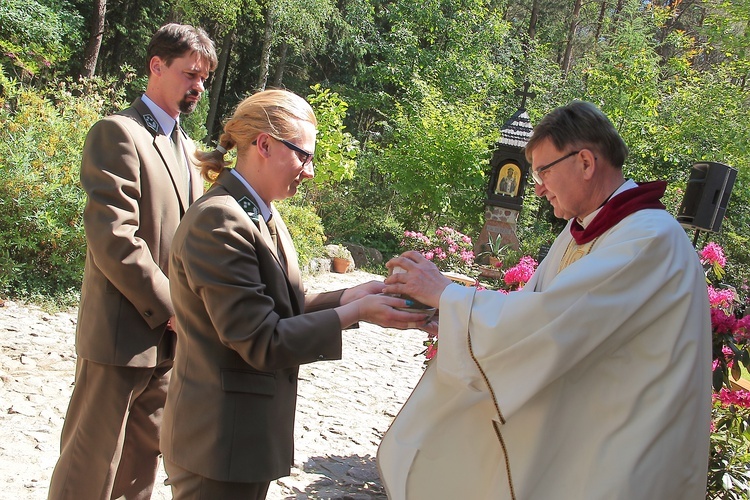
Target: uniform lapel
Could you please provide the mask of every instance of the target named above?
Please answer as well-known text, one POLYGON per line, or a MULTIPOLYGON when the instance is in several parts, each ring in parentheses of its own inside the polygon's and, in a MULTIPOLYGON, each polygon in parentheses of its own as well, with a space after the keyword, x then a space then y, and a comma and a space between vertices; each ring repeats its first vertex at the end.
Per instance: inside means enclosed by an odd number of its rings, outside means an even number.
MULTIPOLYGON (((302 291, 303 289, 301 274, 298 264, 298 258, 291 237, 285 224, 281 217, 278 213, 274 215, 277 227, 279 246, 279 252, 283 252, 287 266, 286 270, 288 279, 290 281, 293 290, 302 291)), ((297 297, 300 303, 304 303, 304 294, 297 297)))
MULTIPOLYGON (((304 295, 299 268, 297 262, 297 255, 287 228, 280 216, 275 213, 274 218, 276 225, 279 244, 278 252, 284 252, 286 263, 286 266, 279 257, 278 253, 272 251, 274 258, 285 276, 290 297, 294 308, 301 313, 303 311, 304 295)), ((258 209, 258 203, 245 187, 229 170, 225 169, 216 180, 216 183, 224 187, 246 213, 258 230, 265 245, 271 250, 275 248, 270 232, 263 218, 258 209)))
MULTIPOLYGON (((139 97, 133 102, 133 107, 139 114, 144 125, 151 133, 153 137, 153 146, 161 157, 171 177, 174 189, 177 193, 183 212, 186 211, 189 205, 189 194, 184 184, 185 175, 182 170, 175 157, 171 144, 169 135, 172 131, 163 131, 154 117, 147 105, 139 97)), ((183 145, 187 141, 183 141, 183 145)))

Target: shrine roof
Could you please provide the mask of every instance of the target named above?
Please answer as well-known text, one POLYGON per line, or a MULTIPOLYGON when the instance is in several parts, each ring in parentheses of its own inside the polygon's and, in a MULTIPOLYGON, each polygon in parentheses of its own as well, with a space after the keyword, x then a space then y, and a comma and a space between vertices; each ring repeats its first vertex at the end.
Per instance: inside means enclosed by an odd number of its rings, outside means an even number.
POLYGON ((533 131, 533 127, 527 112, 525 108, 520 108, 510 117, 500 129, 501 137, 498 144, 521 148, 525 147, 533 131))

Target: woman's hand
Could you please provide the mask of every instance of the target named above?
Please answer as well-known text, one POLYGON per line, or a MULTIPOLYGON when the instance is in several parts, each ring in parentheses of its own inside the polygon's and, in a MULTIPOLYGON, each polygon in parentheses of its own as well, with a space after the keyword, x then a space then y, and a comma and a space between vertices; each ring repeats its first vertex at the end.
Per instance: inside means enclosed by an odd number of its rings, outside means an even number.
POLYGON ((382 293, 383 289, 385 286, 383 282, 373 280, 350 288, 344 291, 340 300, 342 306, 367 295, 378 294, 382 293))
POLYGON ((439 305, 440 297, 445 288, 452 283, 450 279, 444 276, 434 264, 416 251, 409 251, 389 261, 385 264, 392 272, 385 280, 385 287, 382 293, 401 295, 405 295, 429 306, 437 308, 439 305))
POLYGON ((426 325, 433 312, 408 312, 397 309, 410 306, 406 300, 382 294, 370 294, 335 308, 341 322, 341 327, 345 328, 359 321, 364 321, 376 324, 383 327, 403 329, 414 328, 421 328, 426 325))

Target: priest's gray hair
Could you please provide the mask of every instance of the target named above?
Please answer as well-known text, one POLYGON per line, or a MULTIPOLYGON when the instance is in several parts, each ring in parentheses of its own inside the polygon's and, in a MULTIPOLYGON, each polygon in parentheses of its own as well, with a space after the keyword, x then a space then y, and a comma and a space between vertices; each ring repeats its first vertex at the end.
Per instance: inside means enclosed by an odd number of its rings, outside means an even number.
POLYGON ((562 152, 569 150, 586 148, 594 151, 596 155, 602 157, 613 166, 619 168, 623 166, 628 154, 628 147, 612 123, 602 111, 592 103, 580 100, 575 100, 566 105, 555 109, 548 114, 535 126, 531 136, 525 148, 526 159, 531 163, 531 153, 543 140, 550 140, 557 149, 562 152))

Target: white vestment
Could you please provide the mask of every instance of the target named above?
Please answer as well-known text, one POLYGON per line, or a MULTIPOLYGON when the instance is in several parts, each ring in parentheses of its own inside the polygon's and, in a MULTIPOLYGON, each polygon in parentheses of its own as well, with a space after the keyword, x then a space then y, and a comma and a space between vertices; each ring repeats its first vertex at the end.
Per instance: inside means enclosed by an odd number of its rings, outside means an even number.
POLYGON ((598 238, 586 255, 557 272, 572 238, 568 227, 560 234, 526 288, 508 295, 450 284, 440 298, 439 352, 384 437, 377 454, 380 473, 390 499, 395 500, 605 500, 704 500, 709 449, 711 340, 710 318, 705 279, 696 253, 683 229, 666 210, 645 209, 630 215, 598 238))

